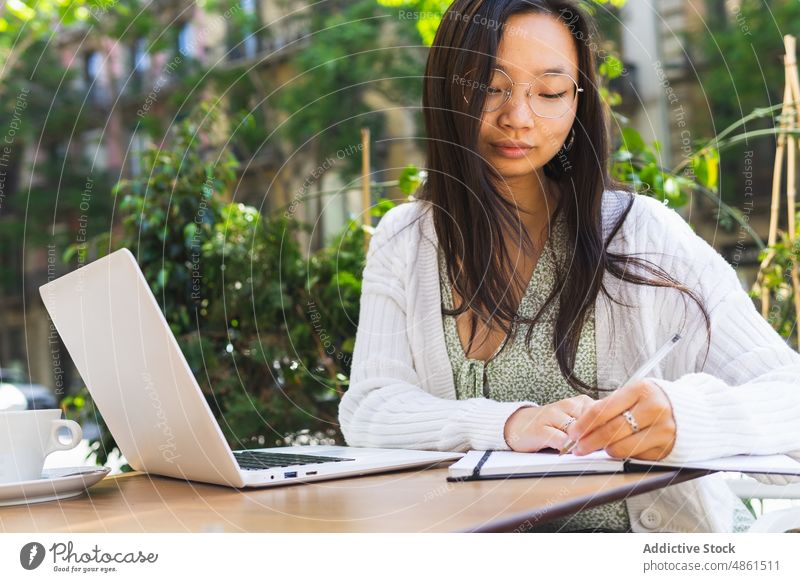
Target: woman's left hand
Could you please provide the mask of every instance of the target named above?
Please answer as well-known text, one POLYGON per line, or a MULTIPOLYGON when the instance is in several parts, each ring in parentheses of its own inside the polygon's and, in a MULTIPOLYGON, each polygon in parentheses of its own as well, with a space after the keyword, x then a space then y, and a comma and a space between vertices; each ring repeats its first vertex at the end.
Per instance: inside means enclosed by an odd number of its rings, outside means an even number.
POLYGON ((667 456, 673 448, 676 436, 676 425, 668 397, 660 387, 650 381, 641 381, 634 384, 620 388, 607 397, 591 404, 567 429, 567 435, 578 444, 572 449, 572 454, 581 455, 604 449, 611 457, 622 458, 635 458, 649 460, 660 460, 667 456), (623 414, 628 409, 639 429, 636 433, 623 414))

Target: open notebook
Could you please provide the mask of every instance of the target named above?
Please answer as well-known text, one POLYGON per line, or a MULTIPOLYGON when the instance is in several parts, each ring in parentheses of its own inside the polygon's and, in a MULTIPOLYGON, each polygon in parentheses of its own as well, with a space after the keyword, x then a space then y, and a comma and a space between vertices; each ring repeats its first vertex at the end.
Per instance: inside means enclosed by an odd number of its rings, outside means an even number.
POLYGON ((556 452, 525 453, 505 451, 471 451, 449 467, 449 481, 556 475, 577 475, 591 473, 640 472, 652 470, 685 468, 752 473, 764 473, 800 476, 800 462, 786 455, 739 455, 709 460, 678 464, 653 461, 614 459, 602 450, 582 456, 567 454, 561 456, 556 452))

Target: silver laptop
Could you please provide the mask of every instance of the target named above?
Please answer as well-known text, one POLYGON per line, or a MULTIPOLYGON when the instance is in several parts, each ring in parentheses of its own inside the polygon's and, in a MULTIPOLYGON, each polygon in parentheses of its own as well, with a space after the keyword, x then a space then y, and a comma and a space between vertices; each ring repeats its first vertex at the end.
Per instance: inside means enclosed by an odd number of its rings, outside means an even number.
POLYGON ((40 294, 57 330, 123 455, 134 470, 172 477, 237 487, 256 487, 312 481, 429 465, 460 458, 462 453, 327 446, 278 447, 235 451, 231 450, 134 257, 127 249, 122 249, 40 287, 40 294))

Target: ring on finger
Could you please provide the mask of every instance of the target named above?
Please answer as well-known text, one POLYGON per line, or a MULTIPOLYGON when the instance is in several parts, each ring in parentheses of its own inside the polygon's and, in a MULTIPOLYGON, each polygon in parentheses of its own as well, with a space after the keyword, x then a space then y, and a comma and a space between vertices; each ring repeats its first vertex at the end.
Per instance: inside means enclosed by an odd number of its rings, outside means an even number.
POLYGON ((576 421, 576 417, 570 417, 560 428, 561 432, 566 432, 567 428, 574 422, 576 421))
POLYGON ((630 410, 625 410, 622 414, 632 430, 634 434, 639 431, 639 427, 638 423, 630 410))

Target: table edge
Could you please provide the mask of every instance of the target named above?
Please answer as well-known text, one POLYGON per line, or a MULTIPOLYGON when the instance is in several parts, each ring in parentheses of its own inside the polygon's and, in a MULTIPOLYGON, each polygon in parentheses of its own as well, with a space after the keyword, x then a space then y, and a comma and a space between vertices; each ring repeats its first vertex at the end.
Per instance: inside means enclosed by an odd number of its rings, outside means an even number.
POLYGON ((633 495, 643 494, 654 490, 711 474, 717 471, 702 469, 676 469, 678 470, 659 471, 655 478, 606 490, 599 494, 583 496, 546 508, 523 512, 510 516, 491 521, 470 529, 458 530, 462 533, 504 533, 513 532, 518 528, 535 517, 535 521, 540 524, 586 509, 621 499, 633 495))

